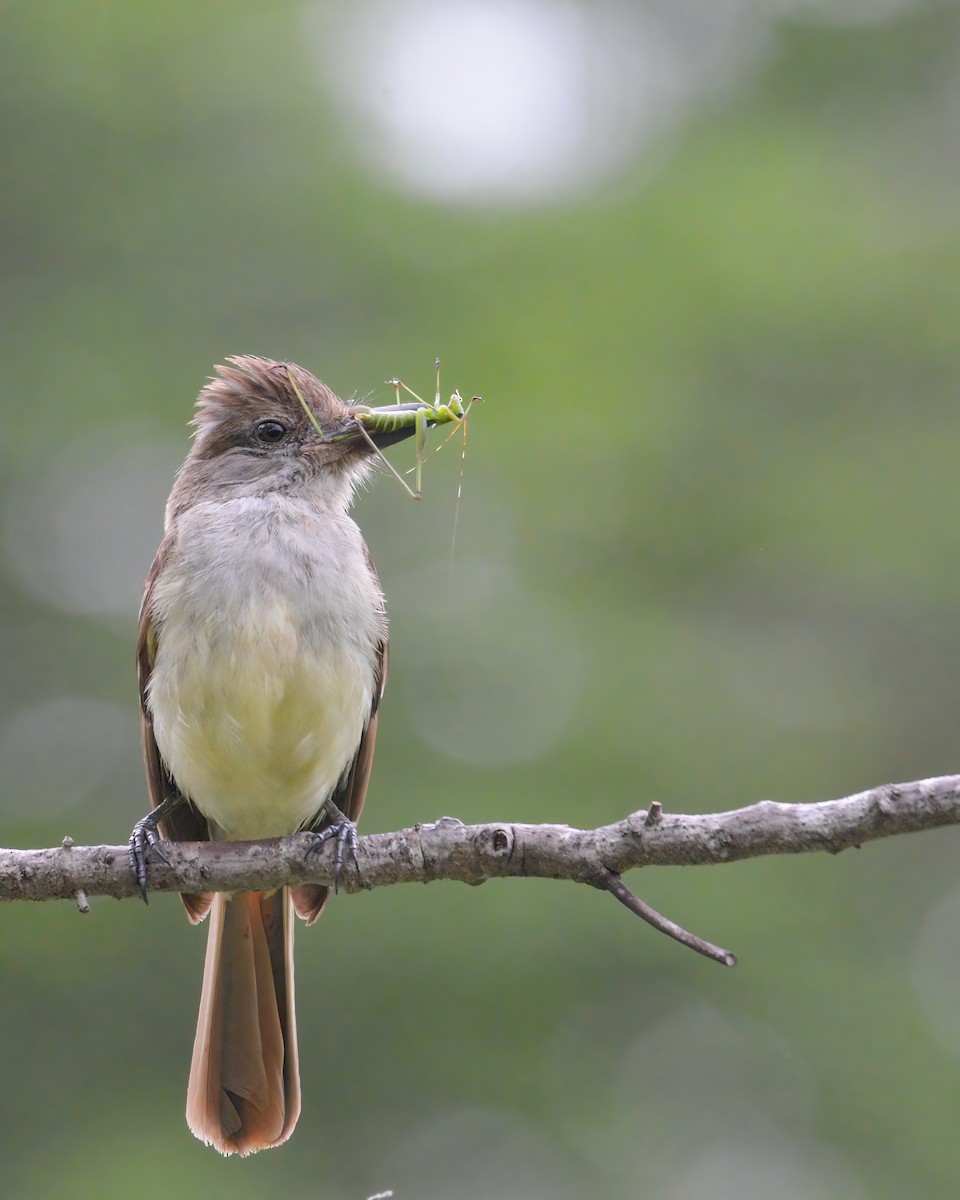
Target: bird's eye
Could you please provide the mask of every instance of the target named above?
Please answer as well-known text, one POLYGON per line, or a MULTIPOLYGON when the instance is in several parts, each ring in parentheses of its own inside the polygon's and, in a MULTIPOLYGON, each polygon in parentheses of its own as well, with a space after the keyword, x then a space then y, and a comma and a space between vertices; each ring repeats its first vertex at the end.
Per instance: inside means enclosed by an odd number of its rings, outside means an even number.
POLYGON ((258 423, 255 427, 254 432, 257 439, 263 443, 274 444, 279 442, 285 435, 287 431, 285 426, 280 422, 272 420, 266 420, 258 423))

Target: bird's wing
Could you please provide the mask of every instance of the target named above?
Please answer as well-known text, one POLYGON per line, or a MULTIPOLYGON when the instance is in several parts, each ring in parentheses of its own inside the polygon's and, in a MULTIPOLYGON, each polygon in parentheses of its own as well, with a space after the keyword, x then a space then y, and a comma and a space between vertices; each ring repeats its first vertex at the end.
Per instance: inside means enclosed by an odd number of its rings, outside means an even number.
MULTIPOLYGON (((168 799, 179 798, 181 802, 163 818, 159 827, 162 836, 171 840, 186 841, 209 840, 208 822, 181 791, 162 759, 154 734, 153 720, 148 703, 149 683, 156 655, 157 631, 152 616, 152 596, 156 580, 170 551, 171 540, 168 536, 162 543, 148 574, 140 611, 136 652, 141 712, 141 738, 150 798, 154 808, 168 799)), ((180 895, 191 923, 198 923, 207 915, 213 900, 212 892, 180 895)))

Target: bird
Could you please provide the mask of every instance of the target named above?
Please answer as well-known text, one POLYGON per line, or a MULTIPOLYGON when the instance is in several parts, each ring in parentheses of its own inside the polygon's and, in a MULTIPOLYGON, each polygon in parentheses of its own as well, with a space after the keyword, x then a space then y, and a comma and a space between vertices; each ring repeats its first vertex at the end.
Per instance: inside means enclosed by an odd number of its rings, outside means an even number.
MULTIPOLYGON (((253 355, 237 355, 216 368, 197 399, 194 440, 167 502, 162 542, 147 577, 140 611, 136 652, 141 706, 142 745, 152 809, 133 829, 130 856, 145 900, 147 855, 159 839, 239 841, 313 831, 320 842, 336 838, 338 869, 344 847, 353 843, 368 787, 387 668, 388 631, 383 593, 365 541, 349 513, 357 488, 369 477, 379 449, 408 435, 414 426, 365 434, 342 399, 303 367, 253 355)), ((207 948, 187 1095, 186 1120, 193 1134, 225 1155, 245 1155, 286 1142, 296 1125, 301 1106, 293 968, 293 914, 311 924, 321 915, 330 893, 327 886, 302 884, 267 892, 183 894, 182 900, 191 923, 210 918, 207 948)))

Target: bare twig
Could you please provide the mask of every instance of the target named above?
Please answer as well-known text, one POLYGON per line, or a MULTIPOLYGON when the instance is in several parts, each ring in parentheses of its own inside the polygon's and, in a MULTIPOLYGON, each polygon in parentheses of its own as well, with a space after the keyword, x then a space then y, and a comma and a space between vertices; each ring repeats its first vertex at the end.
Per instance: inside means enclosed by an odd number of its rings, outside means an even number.
MULTIPOLYGON (((691 866, 727 862, 764 855, 827 851, 833 853, 880 838, 960 823, 960 775, 885 786, 841 799, 810 804, 785 804, 765 801, 737 810, 707 815, 669 815, 656 802, 614 824, 587 831, 566 826, 501 823, 467 826, 452 818, 395 832, 363 836, 358 843, 358 871, 346 870, 339 886, 345 892, 400 883, 454 880, 476 885, 491 877, 530 876, 570 880, 607 890, 644 920, 709 957, 732 965, 730 953, 694 937, 647 907, 618 878, 627 869, 653 865, 691 866)), ((333 853, 307 854, 316 840, 307 834, 249 843, 162 843, 167 862, 151 849, 148 888, 152 891, 235 891, 271 889, 287 883, 334 883, 333 853)), ((60 847, 40 850, 0 850, 0 900, 76 899, 81 895, 108 895, 123 899, 138 894, 125 846, 77 847, 67 838, 60 847)))
POLYGON ((690 933, 655 910, 626 887, 619 875, 608 873, 605 886, 614 896, 632 912, 654 928, 682 944, 711 959, 729 967, 736 966, 736 956, 731 952, 714 945, 690 933))

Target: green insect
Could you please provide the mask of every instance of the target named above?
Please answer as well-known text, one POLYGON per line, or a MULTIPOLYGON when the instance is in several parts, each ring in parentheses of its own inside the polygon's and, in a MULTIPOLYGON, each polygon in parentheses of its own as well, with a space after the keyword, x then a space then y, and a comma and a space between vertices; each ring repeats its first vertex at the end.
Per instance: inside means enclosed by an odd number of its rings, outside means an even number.
MULTIPOLYGON (((464 436, 457 504, 459 510, 463 480, 463 466, 465 458, 467 418, 473 403, 482 401, 482 397, 475 396, 465 404, 458 390, 454 392, 447 403, 441 403, 440 382, 440 358, 435 359, 436 393, 432 404, 424 400, 398 378, 389 379, 386 384, 394 388, 397 399, 395 404, 375 407, 359 404, 348 406, 348 412, 356 421, 360 431, 411 498, 421 499, 422 469, 426 456, 426 433, 429 428, 447 424, 455 425, 449 437, 461 426, 464 436), (415 485, 413 489, 373 442, 369 432, 389 433, 413 428, 416 447, 415 485), (413 401, 400 401, 401 390, 412 397, 413 401)), ((345 432, 324 435, 292 376, 288 371, 290 382, 304 409, 320 436, 329 439, 347 436, 345 432)), ((436 448, 436 453, 447 443, 449 436, 436 448)))
MULTIPOLYGON (((395 389, 397 399, 394 405, 375 407, 354 404, 349 411, 358 421, 363 431, 389 432, 414 427, 417 458, 415 469, 415 485, 412 489, 399 473, 387 462, 387 466, 400 481, 410 496, 417 499, 421 497, 422 469, 425 458, 426 433, 429 428, 447 424, 464 428, 463 452, 465 456, 466 421, 473 403, 481 401, 481 397, 475 396, 465 404, 459 392, 455 390, 447 403, 441 403, 440 382, 440 358, 435 360, 436 380, 436 392, 433 404, 424 400, 397 377, 386 382, 395 389), (413 397, 412 401, 402 402, 400 397, 402 391, 413 397)), ((462 469, 458 491, 458 504, 462 488, 462 469)), ((436 448, 436 453, 447 443, 449 436, 436 448)))

